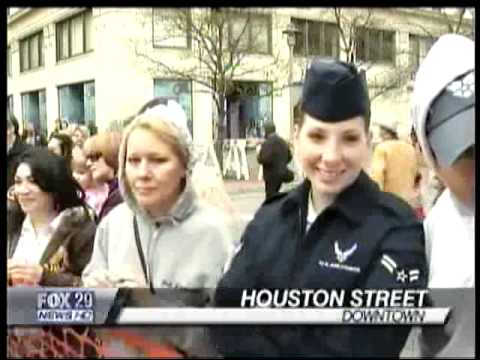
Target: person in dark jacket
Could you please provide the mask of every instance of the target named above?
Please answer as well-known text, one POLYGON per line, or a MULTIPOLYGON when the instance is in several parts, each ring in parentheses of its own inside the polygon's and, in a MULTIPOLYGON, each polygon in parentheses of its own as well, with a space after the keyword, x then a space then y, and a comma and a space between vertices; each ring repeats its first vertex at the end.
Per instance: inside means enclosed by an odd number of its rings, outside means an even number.
POLYGON ((261 148, 257 158, 258 162, 263 166, 263 175, 265 186, 266 200, 278 193, 281 187, 282 183, 293 181, 294 175, 292 171, 288 169, 287 164, 291 161, 292 157, 290 150, 286 141, 275 133, 275 126, 272 121, 264 124, 266 139, 261 148))
POLYGON ((79 286, 80 276, 92 253, 96 226, 83 201, 83 191, 72 176, 64 159, 43 148, 23 154, 15 173, 14 200, 9 204, 7 214, 8 276, 11 285, 22 284, 45 286, 79 286))
MULTIPOLYGON (((304 182, 289 193, 278 194, 265 202, 248 225, 241 239, 241 246, 218 286, 215 295, 216 307, 239 307, 242 289, 312 289, 424 289, 428 278, 422 225, 406 202, 393 194, 382 192, 362 169, 368 160, 370 107, 368 91, 361 76, 354 65, 335 60, 317 59, 313 60, 306 74, 303 90, 301 108, 303 113, 295 135, 295 147, 306 178, 304 182)), ((225 356, 257 356, 280 357, 284 356, 345 357, 398 357, 410 331, 410 326, 298 326, 258 326, 212 327, 211 331, 220 353, 225 356)))
POLYGON ((17 120, 13 114, 9 111, 7 111, 7 162, 6 177, 7 175, 5 194, 10 189, 14 182, 14 178, 16 167, 18 166, 19 160, 23 153, 28 150, 32 148, 32 145, 24 144, 19 134, 19 125, 17 120))
POLYGON ((87 139, 84 145, 84 150, 87 161, 87 165, 92 173, 93 179, 99 184, 104 184, 106 193, 105 200, 97 216, 97 222, 99 223, 112 209, 123 201, 119 188, 117 176, 118 166, 118 154, 122 136, 120 132, 112 131, 99 133, 87 139))

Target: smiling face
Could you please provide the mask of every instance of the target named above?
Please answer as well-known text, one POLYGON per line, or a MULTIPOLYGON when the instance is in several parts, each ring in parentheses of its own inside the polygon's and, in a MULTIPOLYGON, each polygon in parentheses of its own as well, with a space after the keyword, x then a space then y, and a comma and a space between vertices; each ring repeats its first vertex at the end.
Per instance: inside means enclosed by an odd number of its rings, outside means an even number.
POLYGON ((335 195, 341 192, 355 181, 367 161, 369 154, 369 142, 364 119, 359 116, 341 122, 331 123, 317 120, 306 114, 302 126, 297 129, 295 137, 296 154, 302 166, 307 178, 311 181, 313 190, 320 193, 335 195))
POLYGON ((54 201, 52 195, 42 190, 35 182, 33 178, 30 166, 25 163, 21 163, 18 167, 15 176, 14 192, 23 211, 28 215, 32 216, 41 213, 48 213, 54 209, 54 201))
POLYGON ((151 213, 154 217, 165 214, 177 200, 182 190, 182 181, 186 175, 186 169, 179 157, 171 145, 160 139, 156 134, 149 130, 142 128, 138 128, 132 131, 128 139, 127 147, 125 171, 127 182, 139 206, 151 213))

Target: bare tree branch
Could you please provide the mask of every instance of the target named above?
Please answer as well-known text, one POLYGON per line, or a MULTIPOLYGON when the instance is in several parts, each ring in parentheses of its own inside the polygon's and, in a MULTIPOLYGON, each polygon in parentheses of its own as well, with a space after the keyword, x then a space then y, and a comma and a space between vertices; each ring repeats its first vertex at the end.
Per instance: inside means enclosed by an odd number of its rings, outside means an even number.
POLYGON ((466 10, 464 7, 463 10, 462 8, 459 14, 459 17, 456 28, 455 29, 455 33, 459 33, 461 28, 464 17, 466 10))
MULTIPOLYGON (((363 9, 359 11, 334 7, 333 14, 344 53, 348 62, 353 62, 358 64, 357 53, 357 43, 361 35, 358 30, 362 28, 366 29, 372 27, 372 24, 376 23, 376 14, 374 9, 363 9)), ((420 56, 416 53, 412 53, 410 49, 401 51, 395 51, 395 60, 403 56, 409 55, 408 62, 407 61, 380 72, 372 80, 372 75, 368 76, 369 80, 369 89, 372 101, 393 90, 400 89, 408 84, 411 79, 411 74, 416 71, 415 64, 410 62, 410 55, 420 56)), ((459 33, 465 30, 465 19, 466 9, 464 8, 459 10, 455 16, 442 13, 443 21, 446 24, 444 32, 454 32, 459 33)), ((439 33, 435 34, 420 21, 411 22, 407 18, 404 23, 397 25, 399 26, 408 24, 419 29, 419 32, 431 38, 437 37, 439 33)), ((377 67, 377 63, 369 62, 361 63, 361 68, 366 71, 368 75, 371 71, 375 73, 373 68, 377 67)))
POLYGON ((343 45, 343 49, 348 55, 349 44, 346 37, 344 28, 343 24, 342 13, 342 9, 334 7, 334 13, 336 21, 335 23, 337 27, 338 32, 340 36, 341 41, 343 45))
MULTIPOLYGON (((226 99, 233 89, 235 80, 262 71, 266 68, 274 66, 278 61, 278 56, 266 55, 261 62, 247 61, 256 49, 264 50, 266 45, 271 53, 271 44, 258 42, 264 41, 265 37, 258 37, 252 26, 258 25, 263 28, 267 24, 271 28, 271 19, 262 17, 269 16, 264 13, 258 15, 244 9, 240 10, 229 8, 213 8, 209 9, 177 9, 167 12, 162 9, 162 14, 164 18, 159 27, 165 34, 155 34, 154 41, 168 40, 169 36, 173 41, 187 35, 190 40, 190 49, 179 50, 179 56, 184 56, 185 62, 172 62, 168 55, 164 58, 151 49, 150 45, 146 44, 143 48, 135 44, 135 55, 151 65, 153 75, 163 74, 198 83, 211 92, 215 108, 214 125, 214 139, 221 140, 225 137, 226 121, 226 99)), ((271 41, 271 33, 266 40, 271 41)), ((156 16, 154 11, 151 16, 156 16)))

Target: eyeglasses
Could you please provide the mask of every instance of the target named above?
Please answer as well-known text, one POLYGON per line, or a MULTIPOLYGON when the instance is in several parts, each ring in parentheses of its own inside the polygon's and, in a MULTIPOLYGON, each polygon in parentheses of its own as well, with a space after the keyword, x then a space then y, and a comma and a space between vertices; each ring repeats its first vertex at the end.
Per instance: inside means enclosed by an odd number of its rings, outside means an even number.
POLYGON ((102 156, 102 153, 100 152, 94 152, 86 155, 86 159, 87 161, 90 160, 91 162, 95 162, 99 160, 102 156))

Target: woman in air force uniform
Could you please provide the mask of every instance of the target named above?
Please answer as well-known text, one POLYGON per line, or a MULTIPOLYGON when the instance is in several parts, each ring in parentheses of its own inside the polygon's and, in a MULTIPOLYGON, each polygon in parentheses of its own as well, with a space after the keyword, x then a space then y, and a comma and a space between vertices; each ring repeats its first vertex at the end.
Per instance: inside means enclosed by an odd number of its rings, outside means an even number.
MULTIPOLYGON (((242 237, 241 246, 219 284, 215 298, 218 307, 238 306, 242 289, 280 288, 285 289, 396 289, 425 288, 427 276, 423 230, 410 206, 398 197, 381 191, 363 170, 369 156, 370 103, 365 80, 353 65, 341 61, 315 58, 306 73, 301 102, 301 120, 295 132, 295 151, 306 177, 305 181, 289 193, 282 193, 266 201, 248 225, 242 237)), ((398 356, 410 331, 410 326, 292 326, 213 327, 212 331, 220 352, 227 356, 251 355, 266 356, 398 356)))

